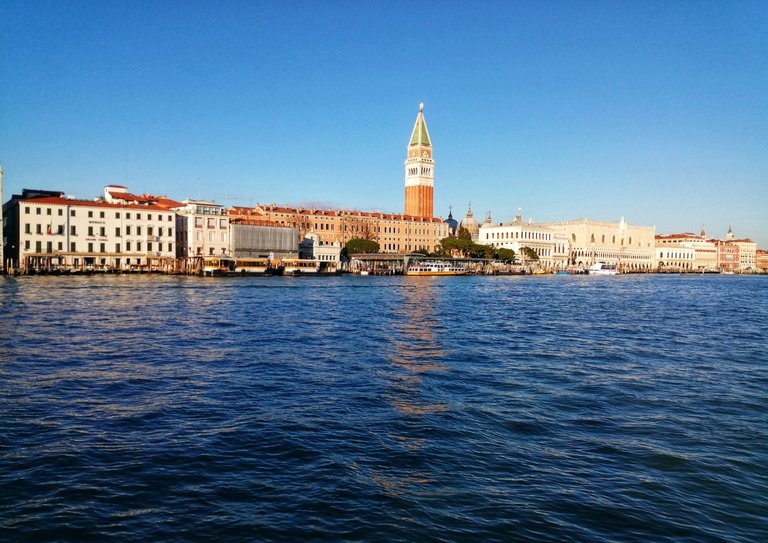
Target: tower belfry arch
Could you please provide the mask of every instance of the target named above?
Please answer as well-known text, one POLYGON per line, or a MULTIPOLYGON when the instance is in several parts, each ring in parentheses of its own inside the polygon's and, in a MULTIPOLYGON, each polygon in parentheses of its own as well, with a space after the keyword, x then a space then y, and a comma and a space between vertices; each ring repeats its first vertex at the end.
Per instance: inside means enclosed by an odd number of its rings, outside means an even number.
POLYGON ((418 112, 409 143, 405 164, 405 204, 404 215, 428 218, 433 218, 434 182, 434 163, 432 155, 432 145, 423 111, 424 104, 420 103, 418 112))

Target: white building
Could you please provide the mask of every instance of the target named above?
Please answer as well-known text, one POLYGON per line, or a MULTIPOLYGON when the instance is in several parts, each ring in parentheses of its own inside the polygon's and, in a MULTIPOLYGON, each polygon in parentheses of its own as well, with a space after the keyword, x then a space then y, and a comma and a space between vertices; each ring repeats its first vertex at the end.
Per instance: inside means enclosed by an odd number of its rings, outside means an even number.
POLYGON ((340 242, 323 242, 318 234, 314 233, 308 233, 300 245, 300 258, 305 259, 314 259, 322 262, 325 268, 337 268, 340 262, 340 257, 342 248, 340 242))
POLYGON ((480 226, 477 238, 478 243, 498 248, 512 249, 516 253, 518 262, 524 262, 523 248, 527 247, 533 250, 538 255, 540 265, 545 268, 561 269, 566 267, 568 259, 568 241, 566 236, 557 234, 554 230, 548 227, 530 222, 523 222, 522 215, 518 214, 512 222, 494 224, 488 219, 480 226))
POLYGON ((230 250, 230 236, 229 217, 226 210, 223 206, 210 201, 190 200, 184 200, 176 210, 178 214, 176 219, 177 237, 177 257, 203 256, 229 254, 230 250))
POLYGON ((696 261, 696 251, 693 247, 689 247, 678 244, 662 244, 656 246, 656 264, 655 268, 659 271, 669 271, 684 272, 697 270, 696 261))
POLYGON ((570 265, 586 268, 599 261, 616 265, 623 271, 648 271, 654 268, 655 260, 655 227, 638 226, 629 224, 622 218, 619 222, 600 221, 585 219, 557 222, 541 223, 541 225, 551 228, 558 234, 566 237, 570 244, 570 265))
POLYGON ((717 271, 719 267, 718 247, 716 243, 707 239, 705 230, 702 228, 701 234, 697 235, 693 233, 668 234, 655 236, 655 245, 657 249, 657 262, 655 267, 658 267, 660 261, 666 263, 669 258, 665 255, 664 259, 659 257, 659 249, 667 247, 673 248, 677 247, 682 248, 689 248, 694 250, 694 257, 693 270, 700 271, 717 271))
POLYGON ((130 269, 160 269, 175 257, 175 213, 157 205, 146 205, 109 203, 100 198, 92 201, 63 197, 63 193, 47 192, 35 197, 34 191, 25 191, 21 197, 13 197, 14 216, 17 220, 16 265, 23 269, 57 269, 72 270, 105 269, 125 270, 130 269))

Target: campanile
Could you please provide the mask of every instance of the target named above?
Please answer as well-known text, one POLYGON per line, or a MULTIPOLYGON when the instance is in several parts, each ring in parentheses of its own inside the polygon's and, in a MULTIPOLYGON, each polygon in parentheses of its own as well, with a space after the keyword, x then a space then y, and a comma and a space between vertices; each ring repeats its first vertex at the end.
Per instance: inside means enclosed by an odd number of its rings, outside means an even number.
POLYGON ((423 112, 423 104, 421 102, 408 147, 405 165, 405 215, 426 218, 433 218, 434 170, 434 162, 432 158, 432 146, 423 112))

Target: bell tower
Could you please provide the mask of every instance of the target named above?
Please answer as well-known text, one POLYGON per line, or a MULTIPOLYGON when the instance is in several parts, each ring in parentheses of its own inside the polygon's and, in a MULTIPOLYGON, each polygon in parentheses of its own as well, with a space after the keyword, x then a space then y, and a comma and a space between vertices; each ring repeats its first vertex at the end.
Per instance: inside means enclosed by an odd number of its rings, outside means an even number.
POLYGON ((405 163, 405 215, 426 218, 433 218, 434 172, 434 162, 432 158, 432 146, 423 112, 423 104, 421 102, 408 147, 407 156, 405 163))

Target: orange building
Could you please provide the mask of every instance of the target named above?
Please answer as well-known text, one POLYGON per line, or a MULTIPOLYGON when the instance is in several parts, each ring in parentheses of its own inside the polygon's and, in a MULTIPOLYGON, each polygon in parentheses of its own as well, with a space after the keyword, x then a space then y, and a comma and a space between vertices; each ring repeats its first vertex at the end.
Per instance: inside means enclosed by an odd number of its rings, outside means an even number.
POLYGON ((440 240, 449 236, 449 225, 433 215, 433 186, 434 166, 431 142, 423 112, 421 103, 408 147, 405 165, 405 214, 307 208, 273 205, 258 205, 253 208, 234 207, 228 210, 231 220, 266 223, 297 228, 300 242, 310 233, 318 234, 321 243, 339 243, 343 246, 348 240, 356 238, 370 239, 379 243, 381 253, 406 253, 422 249, 435 253, 440 240))

